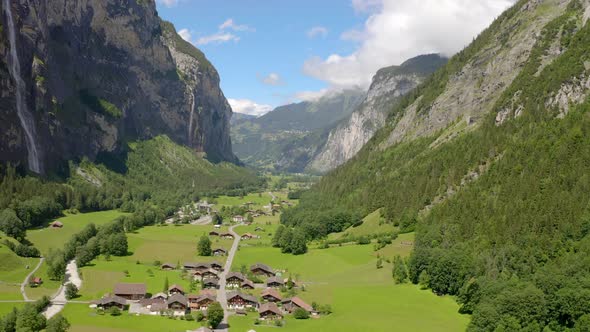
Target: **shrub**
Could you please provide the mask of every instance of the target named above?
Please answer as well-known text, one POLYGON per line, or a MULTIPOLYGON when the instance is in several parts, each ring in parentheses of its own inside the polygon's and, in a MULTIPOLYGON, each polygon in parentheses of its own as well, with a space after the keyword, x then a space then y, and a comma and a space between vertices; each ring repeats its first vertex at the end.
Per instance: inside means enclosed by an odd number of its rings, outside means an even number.
POLYGON ((301 308, 297 308, 293 313, 293 317, 296 319, 308 319, 309 317, 309 313, 305 310, 301 308))
POLYGON ((121 310, 117 307, 114 306, 108 309, 108 313, 112 316, 120 316, 121 314, 121 310))

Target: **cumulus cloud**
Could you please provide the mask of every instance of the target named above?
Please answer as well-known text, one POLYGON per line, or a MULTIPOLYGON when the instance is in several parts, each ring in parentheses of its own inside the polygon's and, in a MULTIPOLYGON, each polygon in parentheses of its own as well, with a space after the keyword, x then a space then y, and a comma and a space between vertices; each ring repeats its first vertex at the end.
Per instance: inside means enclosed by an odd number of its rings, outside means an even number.
POLYGON ((167 7, 173 7, 177 5, 181 0, 157 0, 157 2, 162 4, 167 7))
POLYGON ((332 54, 326 58, 312 57, 305 62, 303 68, 304 73, 324 81, 335 87, 368 87, 374 73, 380 68, 400 63, 419 54, 434 53, 441 53, 445 55, 452 55, 468 44, 474 37, 491 23, 501 12, 509 7, 516 0, 352 0, 352 6, 357 11, 371 11, 362 31, 351 30, 342 34, 341 38, 345 40, 353 40, 359 43, 357 50, 350 54, 332 54))
POLYGON ((307 31, 307 36, 312 39, 319 36, 320 37, 326 37, 328 34, 328 30, 326 27, 320 26, 317 26, 313 27, 307 31))
POLYGON ((188 42, 191 42, 191 38, 192 38, 191 32, 187 29, 182 29, 178 31, 178 35, 183 39, 188 42))
POLYGON ((216 43, 218 44, 227 42, 231 41, 238 42, 241 38, 231 33, 219 32, 216 33, 211 35, 205 36, 198 38, 195 42, 196 45, 206 45, 212 43, 216 43))
POLYGON ((233 112, 239 113, 257 116, 261 116, 273 110, 273 106, 264 104, 259 104, 251 100, 247 99, 233 99, 229 98, 228 101, 232 108, 233 112))
POLYGON ((285 84, 280 75, 276 73, 271 73, 265 76, 259 75, 258 76, 259 81, 263 83, 264 84, 272 86, 278 86, 285 85, 285 84))
POLYGON ((247 25, 240 25, 235 23, 235 21, 231 18, 229 18, 219 26, 219 30, 223 30, 230 29, 236 31, 250 31, 252 32, 256 30, 252 28, 247 25))

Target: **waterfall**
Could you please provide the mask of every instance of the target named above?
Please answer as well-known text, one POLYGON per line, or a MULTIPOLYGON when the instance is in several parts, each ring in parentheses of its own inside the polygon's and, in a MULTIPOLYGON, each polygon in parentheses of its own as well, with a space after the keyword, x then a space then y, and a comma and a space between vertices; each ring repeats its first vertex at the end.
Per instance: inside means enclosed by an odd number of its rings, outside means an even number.
POLYGON ((192 148, 193 132, 194 112, 195 104, 195 100, 194 93, 192 89, 189 89, 190 93, 191 102, 190 111, 189 123, 188 132, 188 143, 192 148))
POLYGON ((18 57, 16 43, 16 29, 9 0, 4 0, 3 5, 7 20, 8 35, 10 44, 9 65, 9 70, 16 86, 16 105, 18 117, 25 134, 25 138, 28 154, 28 166, 31 171, 38 174, 42 173, 42 168, 36 143, 36 133, 34 121, 32 114, 26 109, 26 101, 24 100, 25 84, 21 76, 20 63, 18 57))

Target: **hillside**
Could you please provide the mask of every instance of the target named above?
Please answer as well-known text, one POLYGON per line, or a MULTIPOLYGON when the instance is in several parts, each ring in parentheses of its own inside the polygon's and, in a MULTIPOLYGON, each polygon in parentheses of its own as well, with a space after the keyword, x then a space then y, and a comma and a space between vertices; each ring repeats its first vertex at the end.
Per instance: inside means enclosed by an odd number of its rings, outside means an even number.
POLYGON ((325 144, 309 164, 308 169, 315 172, 324 173, 335 168, 353 157, 362 147, 378 130, 384 126, 388 113, 402 97, 414 89, 425 79, 440 67, 446 63, 446 58, 436 54, 418 56, 410 59, 398 66, 392 66, 380 69, 375 75, 364 100, 348 119, 331 130, 325 144))
POLYGON ((384 127, 351 160, 327 175, 309 192, 304 195, 299 206, 286 212, 281 219, 283 223, 304 228, 310 238, 318 238, 350 226, 359 210, 366 215, 380 208, 386 220, 406 232, 416 231, 415 249, 407 263, 411 281, 431 288, 435 293, 456 295, 462 306, 460 311, 473 314, 468 331, 582 331, 590 325, 590 260, 590 180, 586 173, 590 158, 590 105, 588 77, 590 73, 590 26, 587 22, 590 12, 589 1, 521 0, 503 14, 474 41, 393 108, 384 127))
POLYGON ((311 101, 281 106, 259 118, 236 121, 232 126, 232 134, 233 148, 237 156, 248 165, 275 171, 302 172, 326 139, 328 130, 350 115, 362 100, 364 93, 359 90, 348 90, 337 94, 325 96, 316 101, 311 101))
POLYGON ((161 135, 167 135, 176 143, 188 146, 195 152, 205 152, 208 159, 215 161, 237 161, 231 150, 229 127, 231 109, 219 86, 220 76, 203 53, 181 38, 170 23, 161 20, 157 13, 155 1, 105 1, 89 0, 73 2, 58 0, 27 3, 3 0, 2 29, 0 35, 0 87, 4 92, 0 98, 0 109, 12 111, 0 112, 0 161, 24 165, 35 173, 45 174, 57 172, 66 173, 67 160, 86 158, 93 160, 101 153, 117 154, 122 152, 127 141, 148 139, 161 135))

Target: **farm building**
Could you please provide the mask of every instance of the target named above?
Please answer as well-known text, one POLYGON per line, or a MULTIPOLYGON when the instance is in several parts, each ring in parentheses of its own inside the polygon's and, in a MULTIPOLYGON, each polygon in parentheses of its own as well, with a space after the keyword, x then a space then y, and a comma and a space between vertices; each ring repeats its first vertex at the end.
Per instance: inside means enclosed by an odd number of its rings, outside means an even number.
POLYGON ((220 286, 218 284, 218 280, 214 279, 204 279, 202 283, 204 289, 216 289, 220 286))
POLYGON ((127 303, 126 299, 115 295, 108 295, 95 302, 94 303, 98 309, 99 308, 106 310, 111 308, 112 307, 116 307, 122 310, 124 309, 127 303))
POLYGON ((176 265, 171 263, 165 263, 161 265, 161 269, 164 270, 168 271, 173 270, 176 268, 176 265))
POLYGON ((234 239, 234 235, 233 235, 230 233, 224 233, 220 234, 220 237, 224 239, 234 239))
POLYGON ((231 309, 257 308, 259 304, 257 300, 254 296, 249 295, 238 292, 231 292, 227 294, 227 299, 228 307, 231 309))
POLYGON ((156 300, 166 300, 168 298, 168 294, 161 292, 152 296, 151 299, 156 300))
POLYGON ((232 221, 235 222, 244 222, 245 220, 246 219, 242 216, 240 215, 236 215, 232 217, 232 221))
POLYGON ((272 277, 267 279, 266 284, 267 287, 275 288, 279 288, 283 286, 284 286, 284 282, 281 278, 277 277, 272 277))
POLYGON ((209 295, 190 295, 189 294, 188 299, 189 306, 191 310, 207 310, 208 306, 215 302, 216 300, 215 296, 209 295))
POLYGON ((227 251, 225 249, 221 248, 217 248, 212 251, 212 252, 214 256, 223 256, 227 255, 227 251))
POLYGON ((176 315, 184 314, 188 307, 188 301, 186 297, 184 295, 180 294, 174 294, 167 299, 167 303, 168 309, 174 311, 176 315))
POLYGON ((178 285, 174 284, 175 285, 170 286, 168 290, 168 294, 171 296, 177 294, 179 294, 184 295, 184 291, 182 287, 178 285))
POLYGON ((226 283, 227 287, 232 288, 240 288, 242 284, 246 279, 246 277, 242 274, 238 272, 231 272, 227 274, 226 279, 226 283))
POLYGON ((283 315, 281 311, 277 306, 275 303, 269 302, 271 303, 265 303, 260 306, 259 311, 259 315, 261 320, 273 320, 282 319, 283 315))
POLYGON ((253 290, 255 287, 253 282, 247 279, 242 282, 241 287, 242 289, 246 289, 253 290))
POLYGON ((215 231, 211 231, 210 233, 209 231, 209 236, 218 236, 220 235, 219 232, 215 231))
POLYGON ((127 300, 131 300, 136 301, 144 298, 146 293, 146 284, 142 283, 117 283, 114 288, 113 294, 127 300))
POLYGON ((52 228, 61 228, 63 227, 63 223, 59 221, 55 221, 50 224, 51 229, 52 228))
POLYGON ((284 310, 290 313, 292 313, 295 309, 300 308, 304 309, 305 310, 310 313, 314 312, 313 307, 308 304, 298 297, 291 297, 293 298, 286 299, 282 301, 282 306, 284 310))
POLYGON ((271 277, 275 276, 275 274, 272 268, 271 268, 267 265, 260 263, 256 263, 250 267, 250 271, 254 274, 257 275, 261 275, 269 277, 271 277))
POLYGON ((282 301, 282 297, 280 293, 275 289, 271 288, 267 288, 261 293, 261 297, 266 301, 271 302, 280 302, 282 301))

